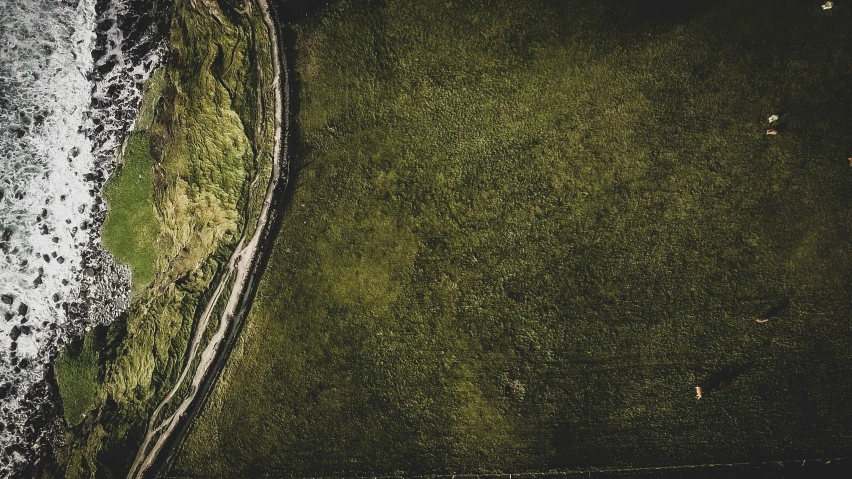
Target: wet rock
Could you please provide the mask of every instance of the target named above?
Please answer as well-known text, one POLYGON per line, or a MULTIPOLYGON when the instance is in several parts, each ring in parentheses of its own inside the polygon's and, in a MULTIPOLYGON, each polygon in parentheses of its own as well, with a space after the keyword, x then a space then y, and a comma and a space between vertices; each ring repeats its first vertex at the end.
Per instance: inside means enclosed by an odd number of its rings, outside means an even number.
POLYGON ((23 316, 27 314, 29 309, 28 305, 24 303, 20 303, 18 307, 18 313, 23 316))
POLYGON ((31 333, 31 329, 30 327, 26 325, 22 325, 21 327, 20 325, 20 332, 25 335, 29 335, 31 333))
POLYGON ((9 334, 10 338, 14 341, 15 341, 19 338, 21 334, 21 330, 18 326, 14 326, 11 330, 9 334))
POLYGON ((3 303, 7 305, 11 305, 14 301, 14 297, 8 294, 2 294, 4 295, 0 295, 0 300, 3 303))

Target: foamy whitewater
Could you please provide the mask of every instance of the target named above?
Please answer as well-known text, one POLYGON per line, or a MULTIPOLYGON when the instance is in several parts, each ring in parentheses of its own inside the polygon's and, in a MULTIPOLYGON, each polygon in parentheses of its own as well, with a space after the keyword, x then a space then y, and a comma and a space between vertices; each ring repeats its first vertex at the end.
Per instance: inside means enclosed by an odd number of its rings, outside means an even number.
MULTIPOLYGON (((99 9, 109 11, 99 19, 96 13, 96 0, 5 0, 0 8, 0 477, 5 477, 33 451, 33 437, 40 435, 30 420, 39 401, 31 399, 33 387, 44 379, 50 356, 72 335, 94 322, 81 313, 98 308, 96 278, 102 271, 91 267, 92 258, 97 256, 99 218, 103 217, 98 195, 106 173, 112 168, 109 159, 131 122, 139 102, 139 85, 147 78, 154 61, 149 58, 126 59, 122 52, 122 35, 117 20, 127 9, 124 1, 102 2, 99 9), (99 48, 98 60, 93 60, 92 50, 99 48), (100 20, 101 36, 96 35, 100 20)), ((110 300, 114 311, 126 305, 126 293, 110 300)))

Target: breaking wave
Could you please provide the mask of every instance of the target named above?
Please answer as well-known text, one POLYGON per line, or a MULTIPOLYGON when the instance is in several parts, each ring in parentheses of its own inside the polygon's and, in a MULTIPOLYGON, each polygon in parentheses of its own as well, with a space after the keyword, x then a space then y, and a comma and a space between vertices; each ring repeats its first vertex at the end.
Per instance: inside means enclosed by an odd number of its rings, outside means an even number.
POLYGON ((127 305, 127 270, 112 264, 100 250, 98 233, 105 211, 98 193, 114 164, 114 153, 132 124, 140 99, 140 88, 157 62, 158 54, 152 30, 158 2, 131 0, 10 0, 0 10, 0 477, 31 459, 35 445, 50 427, 32 421, 37 409, 48 399, 38 390, 59 347, 94 324, 109 321, 127 305))

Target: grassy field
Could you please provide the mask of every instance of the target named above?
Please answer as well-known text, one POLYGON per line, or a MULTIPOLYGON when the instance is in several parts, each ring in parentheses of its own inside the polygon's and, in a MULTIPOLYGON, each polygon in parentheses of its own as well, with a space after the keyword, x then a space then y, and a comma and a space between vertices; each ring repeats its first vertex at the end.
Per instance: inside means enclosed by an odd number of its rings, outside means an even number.
POLYGON ((147 132, 139 131, 132 134, 128 139, 120 167, 111 177, 105 188, 104 192, 109 210, 102 231, 102 241, 118 262, 130 265, 134 291, 140 291, 152 281, 155 275, 156 241, 159 235, 159 225, 153 200, 153 187, 152 176, 153 166, 149 148, 150 141, 147 132))
POLYGON ((54 364, 54 370, 63 404, 63 410, 66 423, 70 426, 75 426, 80 423, 93 406, 98 387, 99 361, 99 351, 103 345, 98 339, 97 331, 93 330, 87 333, 79 345, 68 348, 57 358, 54 364))
POLYGON ((178 477, 254 477, 546 471, 598 466, 648 466, 846 455, 851 448, 852 346, 852 169, 852 56, 847 5, 823 13, 817 1, 679 2, 506 0, 339 0, 295 26, 300 103, 292 198, 244 333, 217 388, 181 450, 171 475, 178 477), (778 136, 767 136, 767 116, 781 114, 778 136), (704 386, 704 398, 696 401, 695 386, 704 386))
POLYGON ((204 306, 221 267, 244 232, 254 230, 253 217, 260 206, 271 169, 273 116, 271 110, 258 116, 258 104, 273 101, 271 46, 259 14, 242 12, 243 2, 194 2, 178 0, 174 3, 169 40, 169 56, 146 86, 138 122, 127 143, 121 165, 104 191, 110 210, 104 228, 104 243, 119 261, 131 264, 135 295, 126 316, 109 327, 96 362, 61 359, 56 371, 68 425, 66 445, 57 454, 58 474, 67 477, 125 477, 152 410, 177 378, 199 306, 204 306), (90 410, 81 422, 78 414, 90 410))

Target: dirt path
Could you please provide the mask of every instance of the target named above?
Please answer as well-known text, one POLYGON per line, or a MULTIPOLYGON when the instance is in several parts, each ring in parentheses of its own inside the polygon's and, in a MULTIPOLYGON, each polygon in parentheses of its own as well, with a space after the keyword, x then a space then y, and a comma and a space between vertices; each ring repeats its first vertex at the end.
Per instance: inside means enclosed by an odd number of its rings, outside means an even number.
POLYGON ((128 478, 142 478, 154 462, 166 442, 175 430, 180 420, 195 399, 200 385, 207 375, 216 372, 210 370, 235 314, 247 284, 265 226, 270 218, 269 209, 280 177, 284 119, 284 112, 281 83, 282 66, 280 60, 277 32, 266 0, 257 0, 271 40, 273 63, 273 83, 275 87, 275 128, 272 173, 254 234, 247 244, 245 236, 241 239, 229 260, 219 283, 198 322, 185 366, 177 382, 153 413, 146 434, 128 474, 128 478), (216 305, 233 278, 234 282, 216 332, 201 352, 200 359, 193 372, 193 365, 198 357, 202 339, 213 314, 216 305), (172 414, 162 420, 158 420, 164 408, 170 405, 190 373, 193 373, 189 392, 172 414))

